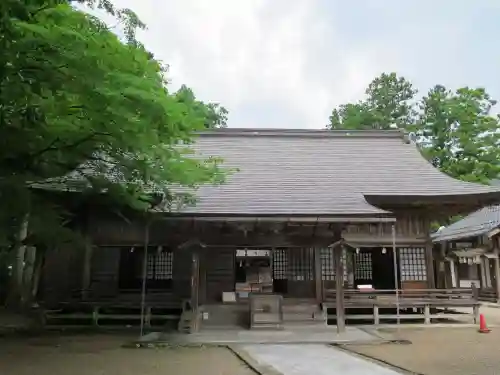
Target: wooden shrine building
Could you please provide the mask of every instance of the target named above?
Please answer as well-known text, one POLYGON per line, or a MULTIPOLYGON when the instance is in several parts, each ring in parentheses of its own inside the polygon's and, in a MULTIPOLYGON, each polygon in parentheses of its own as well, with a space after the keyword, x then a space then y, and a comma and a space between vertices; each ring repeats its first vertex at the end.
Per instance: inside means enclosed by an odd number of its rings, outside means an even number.
POLYGON ((447 288, 469 288, 473 282, 479 287, 479 299, 491 302, 500 302, 500 263, 499 259, 500 205, 494 205, 481 208, 448 226, 441 229, 432 235, 433 240, 437 246, 437 251, 444 263, 445 275, 442 287, 447 288))
MULTIPOLYGON (((87 249, 54 249, 47 252, 42 279, 41 299, 47 308, 65 306, 91 307, 94 320, 100 312, 107 311, 110 320, 144 306, 146 325, 175 316, 174 309, 184 311, 189 329, 226 324, 230 319, 221 306, 238 306, 243 313, 236 321, 248 323, 248 301, 254 296, 279 296, 281 321, 308 316, 314 320, 325 319, 325 310, 334 309, 339 329, 343 329, 345 321, 344 312, 355 299, 353 294, 383 291, 433 290, 441 276, 433 257, 430 222, 438 217, 471 211, 481 206, 500 203, 500 189, 456 180, 440 172, 421 156, 417 148, 399 131, 355 131, 236 129, 210 130, 199 135, 193 147, 201 155, 222 157, 225 166, 238 168, 224 185, 204 186, 197 191, 198 203, 175 212, 156 210, 146 221, 114 214, 89 205, 86 221, 87 249), (143 274, 146 279, 144 301, 141 296, 143 274)), ((262 305, 251 310, 255 313, 270 314, 276 306, 256 301, 262 305)))

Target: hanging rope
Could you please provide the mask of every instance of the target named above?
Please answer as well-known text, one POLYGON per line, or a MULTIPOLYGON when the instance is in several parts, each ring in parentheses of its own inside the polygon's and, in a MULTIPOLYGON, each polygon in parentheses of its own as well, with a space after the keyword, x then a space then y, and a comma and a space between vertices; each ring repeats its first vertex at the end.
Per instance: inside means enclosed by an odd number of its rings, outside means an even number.
POLYGON ((397 256, 396 239, 396 235, 395 226, 393 223, 392 228, 392 241, 393 253, 394 275, 395 284, 396 296, 395 294, 396 300, 396 309, 397 325, 399 328, 400 322, 400 314, 399 293, 399 289, 398 268, 397 256))

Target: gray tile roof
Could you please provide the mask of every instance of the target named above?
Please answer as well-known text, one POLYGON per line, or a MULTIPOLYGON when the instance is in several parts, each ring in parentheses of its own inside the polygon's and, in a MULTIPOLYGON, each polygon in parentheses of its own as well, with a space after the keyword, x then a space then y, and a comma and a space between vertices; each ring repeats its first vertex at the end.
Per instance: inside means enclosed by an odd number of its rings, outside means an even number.
POLYGON ((500 225, 500 208, 499 204, 494 206, 485 207, 472 213, 464 218, 436 232, 432 237, 434 242, 456 240, 471 237, 479 236, 485 234, 494 228, 500 225))
POLYGON ((367 203, 364 195, 433 196, 460 195, 499 192, 500 188, 458 181, 440 172, 422 157, 415 145, 404 141, 401 131, 352 131, 241 129, 228 128, 201 133, 194 146, 195 150, 205 156, 212 155, 222 157, 226 166, 239 168, 239 172, 234 173, 222 186, 202 186, 197 193, 199 200, 196 206, 183 209, 183 213, 201 214, 280 215, 332 215, 381 214, 387 212, 367 203))

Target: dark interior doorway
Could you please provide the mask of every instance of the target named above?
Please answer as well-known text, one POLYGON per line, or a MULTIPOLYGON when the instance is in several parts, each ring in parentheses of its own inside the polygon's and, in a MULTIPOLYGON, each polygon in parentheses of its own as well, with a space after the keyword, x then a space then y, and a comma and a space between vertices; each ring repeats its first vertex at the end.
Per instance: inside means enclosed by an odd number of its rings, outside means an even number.
POLYGON ((372 254, 373 288, 378 289, 394 289, 396 288, 394 276, 394 255, 392 249, 388 247, 384 249, 384 248, 376 247, 378 248, 371 248, 372 254))

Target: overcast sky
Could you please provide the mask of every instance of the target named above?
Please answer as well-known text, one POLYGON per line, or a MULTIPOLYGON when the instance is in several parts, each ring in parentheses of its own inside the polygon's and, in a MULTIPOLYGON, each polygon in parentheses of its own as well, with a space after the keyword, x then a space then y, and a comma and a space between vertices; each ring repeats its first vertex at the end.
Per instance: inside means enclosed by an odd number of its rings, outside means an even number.
POLYGON ((495 98, 500 99, 500 0, 203 0, 114 0, 116 6, 132 8, 149 27, 138 37, 157 57, 170 65, 173 89, 185 82, 201 100, 219 102, 229 110, 229 127, 324 128, 331 110, 339 104, 360 99, 369 81, 380 73, 395 71, 411 80, 422 93, 438 83, 454 88, 465 85, 486 87, 495 98))

